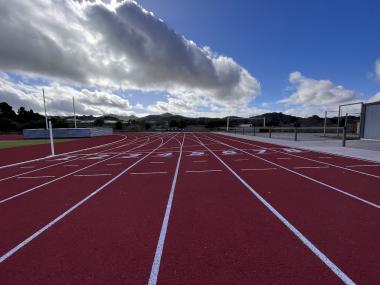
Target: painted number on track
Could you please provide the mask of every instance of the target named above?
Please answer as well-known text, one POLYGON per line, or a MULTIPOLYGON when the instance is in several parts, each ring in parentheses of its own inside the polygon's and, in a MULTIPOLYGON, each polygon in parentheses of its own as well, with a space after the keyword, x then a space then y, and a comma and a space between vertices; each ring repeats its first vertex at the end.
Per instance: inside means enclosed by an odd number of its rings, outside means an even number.
POLYGON ((224 155, 235 155, 238 153, 236 151, 232 150, 226 150, 221 153, 224 155))
POLYGON ((187 156, 203 156, 206 154, 202 151, 193 151, 187 156))
POLYGON ((128 154, 124 156, 120 157, 122 158, 131 159, 140 157, 142 154, 138 153, 131 153, 129 154, 128 154))
POLYGON ((173 153, 171 152, 165 152, 167 153, 162 153, 158 154, 155 156, 153 157, 169 157, 173 156, 173 153))

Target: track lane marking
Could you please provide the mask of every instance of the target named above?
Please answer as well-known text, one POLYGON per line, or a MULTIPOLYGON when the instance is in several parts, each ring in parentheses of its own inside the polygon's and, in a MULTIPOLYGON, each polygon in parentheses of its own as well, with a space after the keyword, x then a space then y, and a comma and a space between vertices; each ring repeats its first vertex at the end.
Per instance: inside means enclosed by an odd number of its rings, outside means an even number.
MULTIPOLYGON (((81 159, 81 157, 77 157, 71 160, 68 160, 61 162, 38 168, 33 170, 21 173, 7 177, 3 178, 0 178, 0 182, 3 181, 7 180, 23 175, 46 169, 56 166, 64 164, 63 166, 65 166, 65 163, 67 163, 75 161, 81 159)), ((135 143, 141 138, 138 138, 134 140, 125 144, 111 148, 112 149, 128 146, 135 143)), ((93 154, 78 154, 76 155, 88 156, 93 154)), ((105 150, 100 152, 98 153, 101 153, 109 150, 105 150)), ((54 162, 57 160, 53 160, 54 162)), ((49 160, 44 160, 47 161, 49 160)))
POLYGON ((0 263, 5 261, 36 238, 57 223, 94 196, 116 180, 124 174, 146 158, 158 149, 163 145, 170 141, 174 137, 172 137, 164 143, 161 137, 161 144, 155 149, 150 153, 144 156, 138 160, 121 172, 101 186, 96 190, 91 193, 72 206, 67 210, 61 214, 44 226, 35 232, 27 238, 8 251, 0 257, 0 263))
POLYGON ((25 176, 18 177, 18 179, 32 179, 47 178, 53 178, 56 176, 46 175, 44 176, 29 176, 23 177, 25 176))
POLYGON ((111 176, 112 174, 105 173, 103 174, 83 174, 73 175, 76 177, 91 177, 106 176, 111 176))
MULTIPOLYGON (((372 177, 379 179, 380 179, 380 176, 372 174, 357 170, 352 169, 323 161, 321 161, 314 159, 294 154, 293 153, 280 151, 272 148, 274 152, 283 154, 303 159, 319 163, 324 164, 338 168, 344 169, 353 172, 372 177)), ((217 135, 221 136, 226 139, 229 140, 241 143, 247 145, 258 147, 269 150, 270 148, 265 147, 251 143, 249 143, 235 139, 230 138, 232 137, 224 136, 223 136, 219 134, 217 135)), ((353 157, 341 155, 334 154, 335 156, 340 157, 347 159, 353 159, 363 161, 371 162, 373 161, 353 157)), ((309 150, 302 150, 302 152, 312 152, 309 150)), ((314 153, 324 153, 322 152, 314 151, 314 153)))
MULTIPOLYGON (((92 147, 78 150, 70 152, 62 153, 63 154, 58 154, 55 156, 61 156, 87 150, 92 149, 99 148, 110 145, 118 143, 127 139, 128 136, 123 135, 119 135, 119 136, 123 136, 123 138, 117 141, 108 143, 105 144, 92 147)), ((45 156, 47 157, 43 157, 26 161, 24 161, 12 164, 1 166, 0 165, 0 169, 7 168, 24 164, 37 161, 40 161, 48 158, 52 156, 45 156)))
POLYGON ((300 166, 296 167, 293 167, 293 169, 326 169, 331 167, 328 166, 300 166))
POLYGON ((249 169, 240 169, 243 171, 264 171, 273 170, 277 170, 277 168, 251 168, 249 169))
POLYGON ((216 172, 221 172, 224 170, 215 169, 211 169, 213 170, 187 170, 186 173, 201 173, 216 172))
MULTIPOLYGON (((228 165, 224 161, 224 160, 217 155, 206 146, 205 146, 233 175, 248 189, 249 189, 254 196, 271 212, 309 249, 334 273, 347 285, 355 285, 355 282, 345 273, 331 260, 321 251, 309 240, 279 212, 268 202, 252 187, 242 178, 228 165)), ((202 145, 202 143, 196 135, 194 135, 199 141, 202 145)))
MULTIPOLYGON (((218 142, 221 144, 225 145, 231 147, 232 147, 258 159, 262 160, 275 166, 302 177, 306 179, 314 182, 332 190, 354 199, 377 209, 380 209, 380 205, 379 205, 375 203, 359 197, 350 193, 344 191, 338 188, 318 180, 288 168, 271 161, 248 152, 233 146, 227 144, 221 141, 218 142)), ((215 141, 219 141, 218 140, 206 136, 206 140, 207 139, 215 141)))
POLYGON ((366 164, 368 165, 349 165, 344 167, 353 167, 351 168, 360 167, 380 167, 380 165, 372 165, 366 164))
POLYGON ((162 174, 166 174, 169 172, 133 172, 129 174, 132 175, 151 175, 162 174))
POLYGON ((173 178, 169 196, 164 216, 163 222, 160 233, 151 270, 149 278, 148 285, 155 285, 157 282, 159 271, 165 240, 172 206, 175 190, 178 175, 182 156, 183 152, 183 146, 186 135, 186 133, 184 133, 181 145, 180 146, 180 151, 176 167, 173 178))
MULTIPOLYGON (((98 161, 82 168, 69 173, 47 182, 36 186, 24 191, 6 198, 2 200, 0 200, 0 204, 2 204, 8 201, 36 190, 42 187, 57 181, 86 169, 114 158, 116 158, 120 155, 116 155, 107 158, 101 161, 98 161)), ((146 139, 147 141, 131 149, 134 149, 142 147, 146 145, 160 139, 156 139, 150 142, 150 138, 148 136, 146 139)))

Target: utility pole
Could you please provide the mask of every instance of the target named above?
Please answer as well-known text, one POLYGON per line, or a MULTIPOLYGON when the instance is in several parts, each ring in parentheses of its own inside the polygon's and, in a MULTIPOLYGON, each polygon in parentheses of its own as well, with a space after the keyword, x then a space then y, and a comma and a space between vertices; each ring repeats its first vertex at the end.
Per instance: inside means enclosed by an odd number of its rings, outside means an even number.
POLYGON ((48 121, 46 108, 46 104, 45 97, 44 88, 42 89, 43 93, 43 101, 44 105, 45 119, 45 127, 47 131, 48 128, 48 121))

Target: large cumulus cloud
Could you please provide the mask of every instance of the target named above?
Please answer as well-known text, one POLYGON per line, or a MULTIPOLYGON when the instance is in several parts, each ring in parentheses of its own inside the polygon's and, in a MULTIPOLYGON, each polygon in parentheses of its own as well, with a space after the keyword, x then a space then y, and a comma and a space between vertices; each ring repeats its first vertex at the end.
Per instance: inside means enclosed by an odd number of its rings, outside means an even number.
POLYGON ((297 72, 292 72, 289 76, 289 81, 292 85, 292 89, 296 90, 288 97, 279 101, 280 103, 284 103, 290 105, 301 105, 305 107, 316 106, 336 106, 337 104, 349 102, 355 98, 355 93, 351 90, 349 90, 340 85, 336 85, 329 80, 321 80, 310 78, 303 76, 300 72, 296 71, 297 72))
POLYGON ((10 1, 0 0, 0 68, 4 71, 19 71, 89 85, 94 85, 100 88, 109 87, 114 88, 135 89, 147 91, 166 91, 174 98, 178 99, 195 96, 209 99, 216 103, 226 106, 243 106, 256 97, 260 90, 260 84, 251 74, 231 58, 215 53, 208 47, 200 47, 193 42, 178 34, 164 22, 133 1, 112 1, 108 5, 100 1, 46 0, 36 0, 32 1, 16 0, 10 1))

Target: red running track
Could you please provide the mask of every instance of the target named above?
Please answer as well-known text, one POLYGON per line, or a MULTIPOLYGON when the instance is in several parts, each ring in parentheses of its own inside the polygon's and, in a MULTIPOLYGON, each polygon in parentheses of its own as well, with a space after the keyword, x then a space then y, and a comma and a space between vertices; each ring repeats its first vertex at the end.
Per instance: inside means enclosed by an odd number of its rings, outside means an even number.
MULTIPOLYGON (((11 148, 0 149, 0 167, 4 167, 6 165, 13 164, 36 159, 43 158, 51 154, 50 144, 41 144, 39 145, 11 148)), ((77 139, 69 141, 59 143, 55 144, 55 150, 56 154, 60 154, 70 152, 79 151, 86 148, 93 148, 93 150, 98 150, 103 145, 109 146, 111 144, 121 142, 125 140, 126 135, 118 134, 113 135, 101 137, 87 138, 77 139)), ((128 134, 128 136, 134 137, 134 134, 128 134)))
POLYGON ((42 161, 25 164, 34 168, 11 167, 0 173, 0 284, 300 284, 376 284, 380 276, 380 226, 377 173, 362 166, 360 173, 346 170, 347 166, 363 164, 363 162, 345 158, 316 153, 284 150, 282 146, 266 144, 214 134, 190 133, 145 134, 141 133, 118 144, 108 146, 93 152, 83 152, 65 161, 42 161), (324 164, 320 162, 326 160, 339 167, 324 164))

